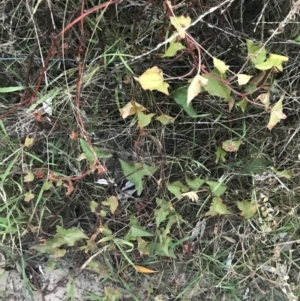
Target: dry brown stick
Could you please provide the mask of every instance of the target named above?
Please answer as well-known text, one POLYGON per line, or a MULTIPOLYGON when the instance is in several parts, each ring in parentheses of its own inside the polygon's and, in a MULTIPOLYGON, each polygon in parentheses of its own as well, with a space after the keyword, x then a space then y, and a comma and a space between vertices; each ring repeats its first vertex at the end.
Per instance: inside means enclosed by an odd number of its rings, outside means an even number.
POLYGON ((35 54, 37 50, 39 45, 37 41, 36 43, 32 49, 31 53, 28 56, 27 68, 24 80, 24 87, 26 92, 25 95, 30 93, 31 91, 29 89, 29 77, 31 72, 33 60, 35 54))

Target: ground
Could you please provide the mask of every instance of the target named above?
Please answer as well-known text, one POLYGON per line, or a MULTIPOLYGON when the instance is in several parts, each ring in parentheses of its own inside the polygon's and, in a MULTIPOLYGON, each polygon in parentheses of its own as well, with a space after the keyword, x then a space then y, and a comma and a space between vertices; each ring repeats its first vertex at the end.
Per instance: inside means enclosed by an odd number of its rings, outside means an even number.
POLYGON ((0 271, 0 295, 3 300, 193 300, 241 300, 245 301, 282 300, 294 301, 300 299, 299 256, 299 197, 298 188, 300 180, 299 125, 300 71, 299 57, 300 39, 300 1, 215 0, 209 1, 182 0, 178 1, 131 0, 115 1, 29 1, 4 0, 0 4, 1 35, 0 82, 0 271))

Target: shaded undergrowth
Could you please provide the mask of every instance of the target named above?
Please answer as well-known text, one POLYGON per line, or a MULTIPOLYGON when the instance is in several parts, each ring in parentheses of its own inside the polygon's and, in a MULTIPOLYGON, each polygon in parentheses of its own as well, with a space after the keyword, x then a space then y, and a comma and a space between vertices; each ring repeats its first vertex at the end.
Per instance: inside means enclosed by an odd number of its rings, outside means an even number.
MULTIPOLYGON (((36 99, 32 99, 54 36, 82 14, 81 3, 71 0, 65 5, 55 1, 50 8, 46 1, 31 7, 29 3, 10 0, 2 3, 0 79, 3 87, 20 87, 20 91, 9 91, 0 94, 1 136, 1 184, 0 188, 1 234, 0 251, 4 258, 3 268, 19 268, 25 275, 36 273, 32 284, 37 287, 36 279, 42 276, 33 269, 42 262, 48 266, 61 257, 103 275, 105 282, 124 289, 136 300, 163 296, 164 300, 250 300, 294 300, 299 294, 298 242, 299 238, 298 196, 299 172, 298 132, 299 96, 299 44, 294 40, 299 33, 297 26, 298 11, 287 21, 285 31, 272 35, 278 26, 293 9, 287 2, 269 1, 262 8, 261 1, 234 2, 209 14, 188 30, 201 46, 201 62, 208 68, 213 69, 213 56, 229 64, 231 72, 238 72, 245 62, 247 55, 246 39, 266 43, 267 50, 289 57, 284 69, 276 78, 276 88, 271 95, 271 104, 275 103, 281 94, 285 93, 284 110, 288 118, 269 131, 266 127, 270 115, 260 106, 248 106, 244 112, 237 105, 229 112, 228 102, 202 92, 193 101, 193 109, 197 116, 193 117, 174 101, 172 94, 183 82, 181 77, 193 69, 198 53, 191 48, 171 58, 162 58, 166 46, 143 56, 165 40, 172 29, 166 4, 162 1, 124 1, 94 12, 75 25, 57 40, 36 99), (155 119, 143 130, 137 127, 137 117, 122 118, 119 111, 132 99, 157 116, 164 114, 174 118, 174 122, 165 125, 155 119), (170 97, 158 92, 144 91, 134 79, 153 66, 158 66, 170 81, 170 97), (125 189, 128 177, 146 166, 156 169, 151 175, 138 180, 143 191, 139 194, 125 189), (231 215, 208 216, 213 197, 222 185, 227 187, 222 198, 231 215), (223 154, 224 158, 218 153, 224 141, 237 138, 243 140, 239 151, 223 154), (237 201, 252 201, 258 210, 249 220, 241 216, 237 201), (203 186, 196 187, 197 200, 182 195, 192 187, 188 179, 203 180, 203 186), (160 276, 152 277, 136 271, 138 265, 158 272, 160 276), (90 146, 98 151, 98 163, 89 161, 90 146), (271 170, 293 172, 290 178, 271 170), (139 169, 134 171, 124 168, 122 162, 139 169), (27 110, 40 100, 39 110, 27 110), (177 196, 169 185, 175 185, 181 197, 177 196), (65 239, 69 234, 72 242, 65 239)), ((176 16, 187 15, 193 20, 211 8, 220 5, 221 1, 187 1, 173 3, 176 16)), ((85 10, 105 2, 86 1, 85 10)), ((256 72, 250 65, 246 71, 256 72)))

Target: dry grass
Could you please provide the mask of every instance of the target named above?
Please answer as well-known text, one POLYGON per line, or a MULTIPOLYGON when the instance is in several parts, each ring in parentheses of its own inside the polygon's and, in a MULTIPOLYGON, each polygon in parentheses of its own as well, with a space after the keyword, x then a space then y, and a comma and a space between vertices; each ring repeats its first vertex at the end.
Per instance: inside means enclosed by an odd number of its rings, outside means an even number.
MULTIPOLYGON (((177 245, 175 249, 176 259, 152 254, 141 257, 137 249, 125 256, 118 249, 96 257, 112 271, 108 280, 126 288, 138 300, 138 289, 145 291, 145 301, 161 293, 166 300, 298 300, 300 293, 299 266, 299 200, 298 196, 299 176, 299 44, 293 41, 299 32, 299 1, 294 1, 292 7, 287 7, 287 1, 212 1, 176 1, 175 15, 189 15, 192 20, 199 20, 188 30, 197 40, 203 52, 202 63, 208 66, 212 65, 212 57, 216 56, 228 63, 236 73, 243 64, 246 56, 245 39, 262 41, 271 52, 288 56, 289 60, 273 94, 273 103, 281 93, 285 93, 284 113, 289 117, 270 132, 266 127, 269 114, 256 106, 249 107, 244 115, 238 108, 229 113, 227 103, 211 95, 200 94, 192 103, 197 114, 210 114, 202 118, 190 118, 173 99, 159 93, 143 91, 133 79, 130 69, 138 76, 151 66, 157 64, 169 78, 180 77, 193 68, 192 58, 187 54, 169 60, 161 58, 166 42, 166 32, 170 30, 168 14, 164 10, 163 1, 128 0, 87 17, 85 21, 85 64, 83 69, 79 108, 75 102, 76 84, 78 78, 77 51, 80 40, 80 27, 76 25, 60 40, 51 60, 38 96, 57 93, 52 102, 52 115, 45 118, 45 122, 38 122, 33 113, 27 113, 28 107, 21 107, 2 120, 8 134, 1 133, 0 168, 3 174, 0 190, 3 201, 1 212, 9 217, 2 223, 9 229, 1 238, 1 249, 7 261, 7 267, 16 261, 18 266, 33 265, 33 258, 42 258, 29 249, 40 238, 49 238, 55 234, 55 226, 81 228, 90 238, 105 221, 116 236, 122 240, 128 231, 129 217, 134 214, 141 226, 155 232, 155 198, 171 201, 177 213, 182 216, 184 222, 173 227, 170 236, 177 245), (118 187, 106 189, 95 183, 100 175, 92 174, 74 182, 74 192, 67 196, 63 187, 42 193, 43 180, 39 180, 32 186, 22 180, 27 169, 42 168, 67 176, 78 175, 88 167, 77 159, 81 152, 79 141, 69 139, 70 132, 83 132, 81 118, 93 145, 111 151, 115 156, 100 161, 107 169, 107 178, 115 178, 118 187), (90 209, 91 200, 101 202, 113 194, 119 193, 125 180, 118 158, 131 162, 142 162, 158 168, 158 176, 147 180, 143 194, 122 204, 115 215, 111 214, 101 221, 90 209), (224 197, 233 215, 207 218, 211 195, 204 189, 199 192, 200 202, 196 203, 186 199, 179 201, 173 199, 165 185, 170 182, 185 181, 186 176, 217 180, 222 179, 228 188, 224 197), (174 124, 164 126, 154 121, 147 129, 147 135, 141 138, 134 119, 123 119, 118 112, 131 98, 140 103, 152 113, 169 115, 175 118, 174 124), (228 155, 225 163, 216 163, 216 149, 224 140, 243 136, 243 145, 238 153, 228 155), (240 216, 235 202, 253 199, 261 209, 252 219, 246 220, 240 216), (266 159, 265 173, 255 176, 244 173, 256 155, 266 159), (154 277, 137 274, 130 269, 130 261, 156 269, 160 273, 154 277), (293 177, 289 180, 276 177, 269 167, 293 171, 293 177), (29 151, 19 147, 29 133, 36 141, 29 151), (40 198, 36 201, 24 203, 23 196, 29 189, 40 198), (194 240, 187 240, 198 224, 202 229, 194 240), (14 154, 19 148, 20 156, 14 161, 14 154), (131 78, 128 84, 121 83, 125 77, 131 78), (209 11, 213 6, 223 8, 209 11), (137 140, 141 143, 138 149, 135 144, 137 140), (179 243, 186 238, 188 243, 179 243), (159 179, 163 185, 157 185, 159 179)), ((51 36, 64 28, 79 13, 80 3, 74 0, 64 6, 59 2, 44 1, 36 7, 29 1, 7 0, 0 4, 1 19, 0 71, 1 87, 28 84, 29 89, 34 89, 51 43, 51 36), (36 52, 31 64, 27 60, 37 44, 36 52)), ((21 99, 17 93, 1 93, 0 116, 16 105, 21 99)), ((83 264, 92 254, 70 248, 67 259, 83 264)), ((171 79, 170 84, 174 87, 182 81, 171 79)), ((97 4, 92 1, 86 1, 87 9, 97 4)))

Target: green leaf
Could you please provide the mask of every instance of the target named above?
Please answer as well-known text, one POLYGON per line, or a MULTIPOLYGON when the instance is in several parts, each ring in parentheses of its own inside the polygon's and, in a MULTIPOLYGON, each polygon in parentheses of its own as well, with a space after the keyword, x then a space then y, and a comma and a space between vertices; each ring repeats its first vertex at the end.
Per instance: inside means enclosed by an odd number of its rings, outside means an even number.
POLYGON ((254 92, 257 88, 257 86, 252 84, 248 84, 245 89, 246 94, 247 93, 251 93, 254 92))
POLYGON ((171 93, 171 97, 175 100, 176 103, 180 105, 187 114, 191 117, 197 117, 197 115, 192 106, 192 103, 187 104, 188 86, 183 86, 181 87, 180 87, 171 93))
POLYGON ((148 242, 144 240, 140 237, 137 238, 138 246, 139 247, 137 247, 141 255, 149 255, 151 250, 148 242))
POLYGON ((43 190, 46 191, 53 187, 53 183, 50 181, 46 182, 45 182, 42 187, 43 190))
POLYGON ((128 233, 124 239, 127 240, 131 240, 135 239, 139 237, 148 237, 153 236, 153 234, 149 232, 144 228, 138 225, 132 225, 128 233))
POLYGON ((251 175, 256 174, 260 174, 267 170, 267 167, 269 164, 265 157, 259 154, 255 158, 250 161, 248 165, 241 171, 241 174, 246 174, 251 175))
POLYGON ((56 250, 51 243, 49 244, 46 240, 46 244, 44 245, 35 245, 30 248, 36 250, 41 253, 46 254, 54 255, 54 254, 56 250))
POLYGON ((157 169, 154 167, 150 166, 146 164, 138 163, 130 164, 120 159, 119 160, 121 164, 121 167, 127 180, 134 184, 137 191, 137 194, 140 195, 143 189, 143 182, 142 180, 144 176, 151 176, 155 173, 157 169))
POLYGON ((94 213, 95 212, 97 207, 98 207, 98 203, 94 201, 91 201, 90 204, 90 208, 92 213, 94 213))
POLYGON ((131 226, 129 231, 125 237, 124 240, 130 241, 131 240, 135 240, 139 237, 146 237, 155 236, 149 232, 145 229, 139 225, 135 217, 131 215, 130 220, 130 224, 131 226))
POLYGON ((155 210, 154 213, 155 218, 156 222, 156 227, 158 228, 161 223, 165 221, 170 213, 174 212, 174 209, 171 202, 168 202, 162 199, 157 198, 156 201, 157 205, 161 208, 155 210))
POLYGON ((67 284, 66 292, 67 292, 66 296, 66 300, 75 301, 75 285, 73 281, 69 281, 67 284))
POLYGON ((251 202, 243 201, 239 201, 238 200, 237 205, 241 212, 240 214, 247 219, 251 218, 256 212, 257 210, 257 205, 254 203, 250 201, 251 202))
POLYGON ((166 227, 166 231, 170 231, 171 227, 175 224, 178 223, 176 224, 180 224, 184 221, 183 220, 180 214, 179 214, 174 210, 176 209, 172 209, 175 211, 172 213, 173 214, 169 216, 168 221, 166 227))
POLYGON ((143 128, 150 124, 152 117, 156 114, 150 113, 152 114, 147 114, 147 115, 140 111, 137 112, 138 118, 138 124, 140 128, 143 128))
POLYGON ((204 184, 205 180, 198 178, 193 179, 187 178, 186 177, 186 182, 191 189, 195 191, 196 191, 204 184))
POLYGON ((168 125, 166 124, 174 123, 174 119, 175 120, 173 117, 163 114, 159 116, 155 119, 159 121, 164 125, 168 125))
POLYGON ((229 88, 223 83, 221 79, 216 79, 215 76, 213 76, 209 74, 202 75, 204 76, 202 77, 207 78, 208 81, 206 86, 204 88, 210 95, 215 96, 226 99, 226 100, 230 100, 230 96, 231 92, 229 88))
POLYGON ((298 35, 295 39, 296 42, 300 42, 300 35, 298 35))
POLYGON ((15 87, 0 87, 0 93, 9 93, 18 91, 23 90, 24 90, 24 87, 22 86, 17 86, 15 87))
POLYGON ((105 301, 119 301, 119 300, 121 296, 121 295, 120 291, 112 288, 106 287, 104 288, 105 296, 105 301))
POLYGON ((222 143, 222 147, 225 151, 230 152, 237 152, 239 148, 242 143, 242 141, 240 140, 234 140, 231 139, 227 140, 222 143))
POLYGON ((176 258, 172 245, 173 245, 172 240, 167 234, 168 234, 168 231, 164 230, 158 230, 158 233, 159 243, 156 247, 156 255, 168 256, 169 257, 176 258))
POLYGON ((283 69, 282 63, 288 61, 289 58, 287 57, 271 53, 266 61, 259 64, 255 64, 255 67, 260 70, 268 70, 274 67, 275 67, 280 71, 281 71, 282 73, 283 69))
POLYGON ((248 57, 249 57, 253 64, 259 64, 264 62, 266 58, 267 53, 266 49, 259 44, 255 44, 253 41, 249 40, 247 40, 248 57))
POLYGON ((181 50, 185 49, 186 47, 179 42, 176 42, 176 38, 174 36, 174 40, 173 38, 170 43, 168 48, 162 57, 171 57, 175 56, 176 53, 181 50))
POLYGON ((183 198, 182 197, 181 192, 186 192, 188 191, 188 187, 183 184, 179 181, 177 181, 173 183, 169 183, 167 186, 168 190, 172 193, 179 199, 183 198))
POLYGON ((103 264, 100 261, 92 260, 87 264, 86 269, 95 272, 101 276, 104 277, 108 276, 110 273, 110 271, 108 267, 103 264))
POLYGON ((222 149, 223 148, 219 146, 216 151, 215 153, 216 157, 216 164, 221 160, 222 162, 226 162, 226 161, 225 157, 227 153, 222 149))
POLYGON ((94 147, 94 150, 98 158, 101 159, 108 158, 112 157, 112 154, 108 152, 108 151, 104 149, 100 149, 96 147, 94 147))
POLYGON ((80 142, 82 150, 85 156, 89 163, 89 166, 92 167, 94 163, 95 159, 95 157, 89 145, 84 139, 80 138, 80 142))
POLYGON ((64 239, 60 237, 56 234, 52 239, 46 239, 45 243, 42 245, 35 245, 30 248, 33 249, 34 249, 42 253, 44 253, 52 255, 56 258, 61 257, 65 255, 66 251, 65 249, 61 249, 60 247, 66 243, 64 239))
POLYGON ((170 212, 169 209, 163 208, 164 207, 157 209, 154 211, 154 215, 156 220, 156 224, 157 228, 158 228, 160 224, 166 220, 168 215, 169 215, 170 212))
POLYGON ((215 181, 206 181, 206 184, 208 184, 210 188, 211 193, 215 196, 219 197, 225 192, 227 188, 226 185, 223 184, 219 182, 215 181))
POLYGON ((57 226, 56 229, 57 229, 57 233, 55 236, 55 237, 60 238, 62 238, 67 245, 70 246, 74 246, 74 245, 77 240, 84 239, 88 239, 88 238, 80 229, 76 228, 69 229, 65 229, 59 226, 57 226))
POLYGON ((113 233, 111 230, 112 229, 109 229, 107 221, 103 226, 100 231, 105 237, 111 237, 113 233))
POLYGON ((173 250, 169 248, 172 243, 172 239, 169 237, 162 237, 161 240, 160 250, 159 254, 161 255, 165 255, 166 256, 176 258, 176 257, 173 250))
POLYGON ((181 191, 180 187, 179 187, 176 185, 172 184, 168 184, 167 187, 170 192, 176 196, 174 197, 178 197, 176 198, 180 199, 182 198, 181 191))
POLYGON ((248 102, 245 98, 243 99, 236 104, 236 106, 241 108, 242 112, 245 113, 247 105, 248 105, 248 102))
POLYGON ((273 167, 271 167, 272 172, 273 172, 280 178, 282 178, 291 179, 293 175, 293 171, 291 170, 285 170, 279 171, 277 170, 273 167))
POLYGON ((106 201, 102 201, 102 205, 107 206, 111 207, 110 208, 111 213, 112 213, 113 215, 116 210, 118 206, 119 205, 118 200, 115 196, 113 196, 109 197, 106 201))
POLYGON ((211 204, 210 209, 206 214, 206 216, 215 216, 219 214, 222 215, 231 214, 228 210, 226 206, 222 201, 222 199, 218 197, 214 197, 211 204))

